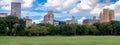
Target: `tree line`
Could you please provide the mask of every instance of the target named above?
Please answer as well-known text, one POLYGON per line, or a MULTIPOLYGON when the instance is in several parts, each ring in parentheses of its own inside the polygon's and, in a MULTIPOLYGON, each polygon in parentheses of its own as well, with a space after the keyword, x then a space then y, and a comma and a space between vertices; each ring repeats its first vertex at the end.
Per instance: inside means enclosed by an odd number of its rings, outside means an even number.
POLYGON ((53 35, 65 35, 69 36, 78 35, 120 35, 120 21, 114 21, 103 23, 96 23, 92 25, 88 25, 74 24, 68 24, 56 26, 49 24, 39 24, 28 27, 26 27, 26 23, 24 19, 20 19, 16 17, 12 16, 8 16, 6 17, 1 17, 0 20, 0 35, 3 36, 38 36, 53 35))

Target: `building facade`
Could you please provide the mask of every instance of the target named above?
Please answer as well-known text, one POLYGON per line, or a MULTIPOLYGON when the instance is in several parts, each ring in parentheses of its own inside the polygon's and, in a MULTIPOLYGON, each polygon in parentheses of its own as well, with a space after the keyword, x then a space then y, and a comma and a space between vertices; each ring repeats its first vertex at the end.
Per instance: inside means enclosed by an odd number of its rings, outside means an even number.
POLYGON ((78 23, 74 16, 73 15, 71 20, 66 20, 66 24, 75 24, 76 23, 77 24, 78 23))
POLYGON ((85 19, 84 21, 83 19, 83 24, 88 25, 92 25, 93 24, 93 20, 91 19, 85 19))
POLYGON ((100 20, 96 19, 96 16, 93 16, 93 19, 87 19, 83 20, 83 24, 90 25, 95 24, 93 23, 98 23, 99 21, 100 20))
POLYGON ((60 21, 54 20, 54 26, 63 25, 67 23, 64 21, 60 21))
POLYGON ((41 23, 50 24, 54 25, 54 26, 66 24, 66 23, 67 22, 63 21, 54 20, 54 15, 52 11, 48 11, 48 13, 44 16, 44 20, 42 21, 41 22, 41 23))
POLYGON ((54 23, 54 16, 52 11, 48 11, 48 12, 44 17, 44 23, 51 24, 53 25, 54 23))
POLYGON ((114 10, 106 8, 104 9, 102 9, 104 10, 100 12, 100 21, 101 23, 105 22, 109 22, 115 19, 113 18, 115 17, 114 14, 115 13, 114 10))
POLYGON ((21 3, 19 2, 12 2, 11 5, 11 15, 15 16, 19 18, 21 18, 21 3))
POLYGON ((9 14, 6 13, 0 13, 0 17, 5 17, 9 14))
POLYGON ((26 27, 32 26, 32 19, 29 18, 29 16, 26 16, 25 20, 26 22, 26 27))

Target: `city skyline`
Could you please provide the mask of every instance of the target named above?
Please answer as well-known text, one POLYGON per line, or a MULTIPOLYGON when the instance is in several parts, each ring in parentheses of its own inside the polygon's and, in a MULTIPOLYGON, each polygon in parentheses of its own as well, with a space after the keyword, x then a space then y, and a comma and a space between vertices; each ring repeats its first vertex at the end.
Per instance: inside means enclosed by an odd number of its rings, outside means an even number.
POLYGON ((33 21, 34 22, 38 23, 38 22, 43 20, 44 16, 46 15, 49 10, 53 10, 54 17, 56 17, 53 19, 62 21, 69 20, 70 20, 72 16, 75 16, 78 21, 79 24, 81 24, 83 20, 88 18, 90 19, 94 16, 98 17, 96 18, 99 19, 99 15, 101 10, 105 8, 110 8, 115 10, 115 20, 119 20, 120 22, 120 0, 110 0, 112 1, 108 0, 70 0, 72 1, 66 0, 1 0, 0 3, 1 3, 0 6, 1 6, 0 9, 0 13, 6 13, 10 14, 11 10, 10 7, 11 9, 11 2, 20 2, 21 4, 21 9, 22 7, 21 12, 21 17, 24 18, 27 16, 31 16, 30 17, 33 21))

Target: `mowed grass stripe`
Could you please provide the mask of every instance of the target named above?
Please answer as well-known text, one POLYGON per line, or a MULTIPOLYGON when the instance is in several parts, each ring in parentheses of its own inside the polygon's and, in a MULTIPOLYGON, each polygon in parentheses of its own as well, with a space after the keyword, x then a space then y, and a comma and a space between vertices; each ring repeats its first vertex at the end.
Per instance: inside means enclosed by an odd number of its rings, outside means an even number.
POLYGON ((16 36, 18 37, 10 36, 0 36, 0 45, 120 45, 120 36, 47 36, 33 37, 22 37, 16 36))

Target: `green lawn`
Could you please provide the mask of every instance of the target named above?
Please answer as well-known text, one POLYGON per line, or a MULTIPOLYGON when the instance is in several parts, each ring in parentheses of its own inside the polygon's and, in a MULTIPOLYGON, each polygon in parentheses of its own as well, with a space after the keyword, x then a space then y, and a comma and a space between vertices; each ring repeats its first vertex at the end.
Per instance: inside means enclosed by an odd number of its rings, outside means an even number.
POLYGON ((120 36, 48 36, 34 37, 17 37, 19 36, 15 37, 4 36, 0 36, 0 45, 120 45, 120 36))

